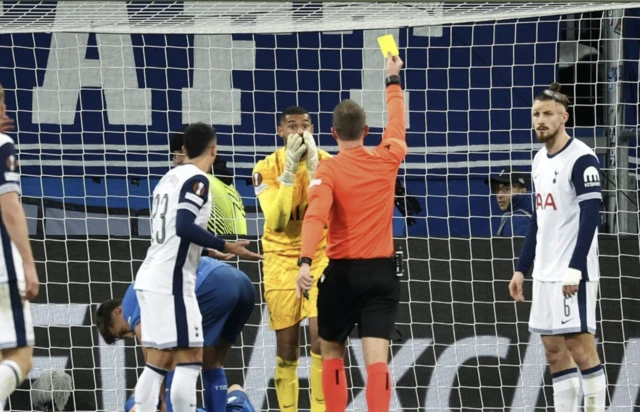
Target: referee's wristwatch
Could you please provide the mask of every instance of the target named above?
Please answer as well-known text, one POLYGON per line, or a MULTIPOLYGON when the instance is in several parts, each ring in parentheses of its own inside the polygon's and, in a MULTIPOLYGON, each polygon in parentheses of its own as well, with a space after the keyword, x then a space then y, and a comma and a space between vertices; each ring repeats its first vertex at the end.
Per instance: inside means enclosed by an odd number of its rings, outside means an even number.
POLYGON ((300 259, 299 257, 297 264, 299 268, 301 265, 307 263, 310 267, 312 263, 312 259, 305 257, 301 257, 300 259))
POLYGON ((399 75, 390 75, 385 78, 385 87, 387 87, 391 85, 396 84, 400 85, 401 84, 401 80, 399 75))

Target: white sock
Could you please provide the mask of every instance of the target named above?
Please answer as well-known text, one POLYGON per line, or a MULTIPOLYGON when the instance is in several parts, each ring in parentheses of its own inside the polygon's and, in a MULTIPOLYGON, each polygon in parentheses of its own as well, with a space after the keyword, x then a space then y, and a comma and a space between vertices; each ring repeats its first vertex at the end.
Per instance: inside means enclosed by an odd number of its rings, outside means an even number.
POLYGON ((190 363, 188 364, 178 364, 176 367, 171 388, 171 401, 174 412, 192 412, 196 411, 197 401, 196 391, 197 387, 197 380, 200 374, 201 364, 197 363, 190 363))
POLYGON ((578 412, 578 397, 580 385, 580 382, 577 368, 571 368, 552 374, 553 388, 553 394, 555 410, 557 412, 578 412))
POLYGON ((605 410, 606 400, 606 379, 602 365, 600 364, 595 367, 582 371, 581 370, 582 375, 584 399, 584 408, 585 412, 599 412, 605 410))
POLYGON ((22 381, 22 373, 18 364, 11 360, 5 360, 0 363, 0 399, 5 400, 12 394, 22 381))
POLYGON ((135 402, 136 412, 156 412, 162 384, 167 371, 147 364, 139 378, 135 388, 135 402))

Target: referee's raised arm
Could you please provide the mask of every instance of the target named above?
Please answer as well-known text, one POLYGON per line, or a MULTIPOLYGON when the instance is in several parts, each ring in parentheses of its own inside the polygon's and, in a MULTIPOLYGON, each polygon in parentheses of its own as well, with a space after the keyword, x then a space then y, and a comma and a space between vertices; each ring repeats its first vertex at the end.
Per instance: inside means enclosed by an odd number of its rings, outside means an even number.
POLYGON ((299 262, 300 270, 297 282, 298 297, 312 286, 313 280, 309 275, 310 265, 323 230, 328 222, 327 252, 330 262, 318 284, 318 323, 323 361, 323 385, 327 411, 344 411, 347 403, 347 391, 343 360, 346 346, 346 340, 357 323, 363 343, 368 376, 366 389, 369 411, 388 411, 391 395, 391 384, 387 363, 389 340, 393 329, 399 301, 400 289, 399 279, 395 272, 392 224, 397 172, 407 152, 405 106, 399 73, 404 62, 397 56, 389 56, 386 61, 387 75, 385 82, 387 108, 389 120, 380 145, 368 150, 363 144, 368 132, 365 112, 359 104, 351 100, 342 101, 334 110, 332 133, 340 149, 335 157, 323 160, 319 165, 308 189, 309 205, 304 218, 302 233, 302 248, 299 262))

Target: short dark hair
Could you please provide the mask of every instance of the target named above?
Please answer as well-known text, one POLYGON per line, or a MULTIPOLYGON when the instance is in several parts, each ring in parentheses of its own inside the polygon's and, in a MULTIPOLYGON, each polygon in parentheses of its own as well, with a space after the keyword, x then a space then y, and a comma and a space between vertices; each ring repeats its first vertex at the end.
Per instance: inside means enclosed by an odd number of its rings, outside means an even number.
POLYGON ((184 131, 184 142, 183 144, 185 148, 186 154, 190 159, 196 158, 203 154, 206 149, 213 143, 215 143, 217 136, 215 128, 205 123, 200 122, 188 126, 184 131))
POLYGON ((305 109, 301 107, 297 106, 291 106, 287 108, 280 114, 279 121, 279 123, 282 123, 286 118, 286 116, 291 115, 309 115, 309 112, 305 109))
POLYGON ((111 345, 115 343, 118 337, 111 335, 110 329, 113 325, 113 313, 115 309, 122 305, 122 301, 117 299, 111 299, 102 303, 98 308, 95 317, 96 327, 106 343, 111 345))
POLYGON ((542 92, 535 97, 534 101, 548 101, 552 100, 564 106, 567 111, 571 100, 568 96, 560 92, 561 86, 559 83, 553 82, 555 83, 551 83, 548 89, 542 92))
POLYGON ((347 99, 338 104, 333 111, 333 126, 340 139, 346 141, 351 141, 358 140, 363 134, 366 124, 366 115, 364 109, 357 103, 353 100, 347 99))
POLYGON ((180 152, 182 151, 182 147, 184 144, 184 135, 185 131, 188 127, 188 125, 184 125, 186 126, 182 126, 180 130, 172 134, 170 140, 170 152, 180 152))

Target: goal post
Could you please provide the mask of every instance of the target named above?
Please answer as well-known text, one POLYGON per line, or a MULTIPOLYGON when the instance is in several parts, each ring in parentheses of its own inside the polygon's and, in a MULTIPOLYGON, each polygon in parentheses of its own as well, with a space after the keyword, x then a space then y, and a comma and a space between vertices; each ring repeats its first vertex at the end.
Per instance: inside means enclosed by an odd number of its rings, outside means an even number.
MULTIPOLYGON (((531 106, 534 96, 557 80, 572 100, 568 132, 593 147, 602 166, 605 199, 600 239, 601 288, 598 315, 598 346, 608 377, 608 404, 612 410, 631 411, 640 407, 640 374, 636 371, 640 349, 640 248, 638 238, 638 70, 640 58, 640 2, 443 2, 439 3, 345 2, 151 2, 97 1, 21 2, 3 2, 0 11, 0 79, 5 89, 9 116, 16 120, 16 130, 9 132, 18 150, 23 200, 42 285, 33 313, 36 330, 35 362, 30 380, 53 368, 71 374, 75 389, 68 410, 121 411, 136 381, 142 354, 133 344, 106 345, 93 326, 95 309, 103 300, 122 297, 143 259, 149 240, 150 191, 170 166, 169 137, 187 123, 202 121, 214 125, 219 132, 219 155, 225 159, 247 213, 248 239, 257 242, 265 224, 250 180, 252 166, 282 144, 275 131, 279 112, 295 104, 310 111, 319 147, 336 154, 337 148, 330 131, 333 107, 347 97, 362 103, 372 132, 364 143, 375 146, 386 122, 383 85, 384 63, 376 37, 392 33, 406 62, 402 74, 407 108, 409 153, 400 170, 394 236, 408 259, 390 366, 394 387, 392 410, 535 410, 552 406, 551 384, 539 337, 527 331, 530 303, 516 306, 506 290, 522 240, 495 236, 503 214, 484 180, 508 167, 528 174, 537 145, 531 131, 531 106)), ((238 262, 254 283, 259 301, 226 365, 229 384, 244 384, 256 409, 278 410, 274 389, 275 341, 262 296, 260 263, 238 262)), ((364 361, 359 341, 354 334, 347 358, 351 410, 366 410, 364 361)), ((300 409, 308 409, 309 348, 302 349, 300 409)), ((28 381, 10 399, 10 410, 32 410, 28 381)))

